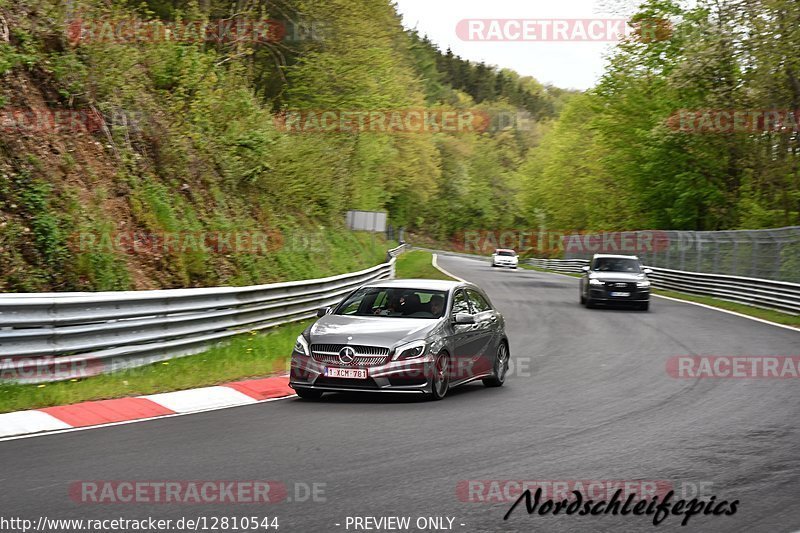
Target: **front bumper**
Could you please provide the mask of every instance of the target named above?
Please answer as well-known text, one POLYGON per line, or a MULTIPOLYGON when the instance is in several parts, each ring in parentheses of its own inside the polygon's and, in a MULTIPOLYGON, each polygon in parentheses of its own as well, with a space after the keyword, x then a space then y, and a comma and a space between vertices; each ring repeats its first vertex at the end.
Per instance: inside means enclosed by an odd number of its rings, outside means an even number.
POLYGON ((518 264, 518 261, 507 260, 499 259, 494 259, 493 262, 493 266, 504 267, 508 267, 517 268, 518 264))
POLYGON ((624 289, 624 292, 629 292, 629 296, 611 296, 611 292, 618 292, 622 290, 612 290, 602 287, 597 288, 590 287, 589 292, 589 296, 592 301, 596 303, 611 304, 640 303, 649 301, 650 297, 650 288, 624 289))
POLYGON ((431 393, 434 359, 428 355, 417 359, 402 361, 390 361, 382 365, 370 366, 359 366, 343 365, 319 362, 312 358, 295 353, 292 357, 289 386, 294 389, 300 388, 336 392, 376 392, 411 393, 431 393), (325 376, 325 367, 334 368, 367 369, 367 379, 337 378, 325 376))

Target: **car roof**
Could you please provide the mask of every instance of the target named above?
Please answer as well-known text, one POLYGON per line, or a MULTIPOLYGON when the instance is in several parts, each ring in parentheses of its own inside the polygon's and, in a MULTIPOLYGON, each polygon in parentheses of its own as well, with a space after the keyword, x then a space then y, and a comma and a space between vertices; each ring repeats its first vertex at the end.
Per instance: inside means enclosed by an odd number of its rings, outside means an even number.
POLYGON ((457 281, 425 279, 383 279, 373 281, 365 284, 365 286, 392 288, 420 289, 425 290, 435 290, 448 291, 459 286, 472 286, 472 284, 457 281))
POLYGON ((610 254, 594 254, 593 258, 618 258, 633 259, 638 260, 638 256, 634 255, 630 255, 610 254))

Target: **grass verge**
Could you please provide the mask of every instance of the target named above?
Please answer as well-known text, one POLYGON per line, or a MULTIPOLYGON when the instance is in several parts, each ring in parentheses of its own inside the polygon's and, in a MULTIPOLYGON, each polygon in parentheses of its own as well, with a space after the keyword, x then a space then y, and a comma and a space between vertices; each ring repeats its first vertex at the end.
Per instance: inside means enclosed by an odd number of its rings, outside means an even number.
POLYGON ((414 250, 398 256, 396 266, 396 277, 404 279, 415 278, 431 279, 452 280, 454 279, 432 266, 432 253, 424 251, 414 250))
POLYGON ((0 413, 97 400, 158 393, 220 384, 240 379, 264 377, 287 369, 288 360, 297 335, 307 326, 307 321, 271 328, 263 333, 251 332, 238 335, 227 342, 201 353, 128 370, 82 379, 34 385, 0 384, 0 413))
POLYGON ((723 300, 711 297, 695 295, 668 290, 654 289, 653 294, 699 303, 732 311, 742 314, 781 324, 800 328, 800 316, 794 315, 773 310, 765 309, 723 300))

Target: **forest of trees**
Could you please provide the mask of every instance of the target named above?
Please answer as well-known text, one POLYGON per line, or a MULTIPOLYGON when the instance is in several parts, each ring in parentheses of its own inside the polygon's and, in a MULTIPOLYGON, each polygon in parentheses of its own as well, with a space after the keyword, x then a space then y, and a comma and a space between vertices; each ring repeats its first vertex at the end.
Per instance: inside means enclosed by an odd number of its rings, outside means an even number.
POLYGON ((774 227, 800 224, 800 130, 797 126, 800 106, 800 5, 796 0, 700 0, 694 8, 686 10, 671 0, 650 0, 640 8, 639 18, 672 21, 672 30, 661 39, 634 38, 616 48, 597 87, 569 101, 558 121, 552 123, 519 170, 524 179, 526 214, 544 213, 553 228, 643 228, 709 230, 774 227), (734 111, 747 112, 776 111, 782 116, 781 127, 702 128, 703 119, 734 111), (700 118, 681 123, 681 114, 700 118))
MULTIPOLYGON (((91 135, 103 154, 91 154, 93 143, 67 148, 82 138, 63 134, 58 141, 2 131, 0 210, 3 222, 0 258, 15 269, 44 272, 41 282, 25 287, 118 288, 130 283, 98 272, 119 268, 118 257, 76 255, 66 241, 71 229, 111 227, 122 219, 146 231, 270 227, 285 234, 309 228, 341 226, 346 209, 387 210, 392 223, 443 240, 465 229, 549 226, 554 229, 713 229, 770 227, 800 223, 800 176, 797 129, 722 133, 712 131, 686 132, 674 127, 675 114, 686 110, 800 110, 800 4, 794 0, 700 0, 689 10, 670 0, 646 0, 637 16, 647 20, 670 20, 672 28, 655 39, 637 34, 615 48, 598 86, 583 93, 558 89, 506 69, 467 61, 403 26, 390 0, 71 0, 22 0, 0 3, 0 29, 8 29, 8 42, 0 42, 0 104, 13 109, 42 105, 58 109, 98 110, 107 124, 91 135), (507 127, 460 133, 386 133, 367 131, 299 134, 282 131, 275 118, 294 110, 370 111, 399 109, 469 110, 525 119, 507 127), (103 39, 103 30, 135 18, 150 21, 280 20, 287 33, 279 39, 103 39), (87 27, 96 33, 81 38, 87 27)), ((181 265, 180 284, 251 282, 279 263, 235 257, 157 259, 164 269, 181 265)))

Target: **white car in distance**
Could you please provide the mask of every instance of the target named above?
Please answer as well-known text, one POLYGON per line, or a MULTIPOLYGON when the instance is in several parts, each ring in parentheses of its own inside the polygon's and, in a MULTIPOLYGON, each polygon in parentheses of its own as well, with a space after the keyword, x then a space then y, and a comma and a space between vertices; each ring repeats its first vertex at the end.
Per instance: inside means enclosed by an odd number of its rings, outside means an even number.
POLYGON ((509 267, 513 269, 517 269, 519 260, 516 252, 512 249, 496 249, 492 256, 492 267, 509 267))

